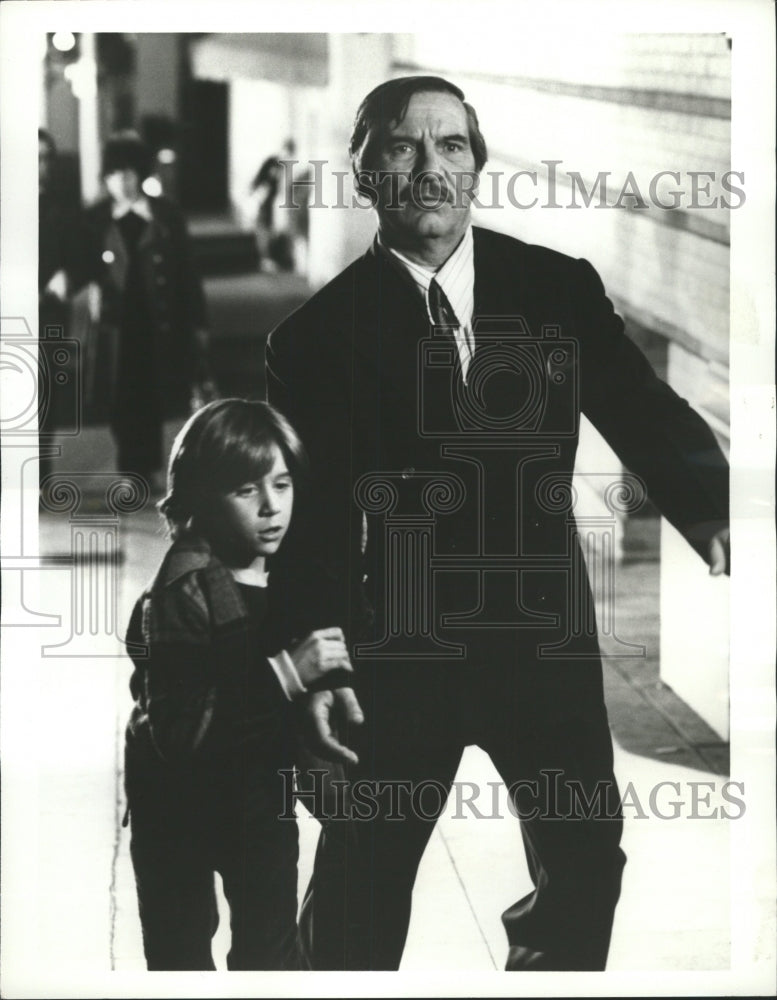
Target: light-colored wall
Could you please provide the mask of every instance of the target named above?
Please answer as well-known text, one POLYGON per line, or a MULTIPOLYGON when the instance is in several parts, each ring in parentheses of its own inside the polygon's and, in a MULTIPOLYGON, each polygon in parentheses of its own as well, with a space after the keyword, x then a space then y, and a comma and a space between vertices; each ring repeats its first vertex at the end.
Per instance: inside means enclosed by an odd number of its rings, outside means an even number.
MULTIPOLYGON (((475 213, 480 223, 593 261, 616 303, 646 326, 673 339, 689 341, 694 352, 726 362, 728 355, 728 288, 729 212, 723 208, 691 208, 691 171, 710 171, 719 177, 730 168, 730 53, 723 35, 644 35, 603 39, 600 47, 561 45, 558 38, 507 39, 503 44, 489 36, 487 53, 473 40, 457 45, 424 36, 398 36, 394 65, 395 74, 438 71, 460 85, 476 108, 491 152, 486 171, 501 172, 499 208, 485 207, 475 213), (600 172, 607 172, 610 201, 616 201, 630 170, 649 208, 633 208, 635 199, 623 198, 621 208, 584 207, 572 208, 571 172, 579 173, 589 192, 600 172), (679 210, 669 212, 650 203, 649 180, 663 170, 680 172, 680 184, 666 176, 655 193, 670 205, 669 189, 685 190, 679 210), (531 209, 513 208, 507 196, 506 178, 520 170, 535 171, 537 184, 528 175, 515 183, 514 194, 523 205, 539 199, 531 209), (549 205, 547 182, 551 160, 557 160, 556 208, 549 205)), ((484 177, 480 202, 490 206, 493 178, 484 177)), ((696 203, 708 203, 721 189, 713 183, 709 198, 700 192, 696 203)))
POLYGON ((375 232, 375 220, 371 210, 351 207, 335 207, 340 201, 348 206, 352 203, 353 192, 347 148, 354 116, 363 97, 390 74, 395 36, 388 34, 354 34, 330 35, 330 70, 329 83, 323 96, 322 116, 319 124, 318 157, 327 161, 322 202, 330 207, 310 211, 309 277, 314 284, 322 284, 340 271, 366 249, 375 232), (337 188, 336 171, 345 172, 342 200, 337 188))
POLYGON ((268 156, 280 153, 282 144, 291 132, 289 88, 272 82, 258 79, 237 79, 230 81, 229 100, 229 180, 230 198, 239 221, 247 228, 253 228, 257 207, 256 199, 250 196, 251 184, 260 166, 268 156))

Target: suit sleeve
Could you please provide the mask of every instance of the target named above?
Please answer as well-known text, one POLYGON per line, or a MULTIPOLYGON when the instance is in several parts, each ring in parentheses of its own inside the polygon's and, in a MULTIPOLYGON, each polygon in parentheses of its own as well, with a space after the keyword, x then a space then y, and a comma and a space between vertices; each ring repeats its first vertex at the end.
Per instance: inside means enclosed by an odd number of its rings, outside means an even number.
MULTIPOLYGON (((298 491, 291 529, 273 565, 273 573, 282 580, 290 618, 286 631, 299 638, 313 629, 339 625, 349 638, 359 626, 361 609, 359 603, 360 519, 352 495, 351 428, 348 385, 343 382, 347 374, 310 338, 297 340, 292 329, 282 327, 273 332, 267 344, 266 363, 268 401, 288 418, 304 443, 310 467, 307 488, 298 491)), ((344 678, 331 676, 325 686, 335 686, 344 678)))
POLYGON ((586 260, 576 262, 579 300, 587 304, 580 340, 581 388, 582 410, 610 444, 626 467, 645 481, 650 499, 707 562, 710 537, 728 524, 728 464, 708 424, 670 387, 658 378, 644 355, 624 332, 623 323, 606 296, 599 275, 586 260))

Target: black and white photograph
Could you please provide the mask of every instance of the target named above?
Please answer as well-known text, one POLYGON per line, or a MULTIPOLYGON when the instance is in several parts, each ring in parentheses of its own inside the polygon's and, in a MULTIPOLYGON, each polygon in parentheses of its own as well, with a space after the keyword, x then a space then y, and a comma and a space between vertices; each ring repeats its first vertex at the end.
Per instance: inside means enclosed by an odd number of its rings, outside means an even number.
POLYGON ((7 1, 0 11, 0 355, 2 503, 0 990, 5 997, 487 996, 771 996, 777 989, 777 867, 775 841, 775 320, 774 11, 766 0, 671 3, 349 2, 7 1))

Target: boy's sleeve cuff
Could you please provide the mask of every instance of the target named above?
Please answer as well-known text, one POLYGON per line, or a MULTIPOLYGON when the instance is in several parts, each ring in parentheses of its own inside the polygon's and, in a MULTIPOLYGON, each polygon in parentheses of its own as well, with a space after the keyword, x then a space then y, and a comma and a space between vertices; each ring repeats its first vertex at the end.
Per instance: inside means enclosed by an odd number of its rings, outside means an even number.
POLYGON ((287 698, 292 700, 307 692, 307 688, 303 685, 292 659, 286 650, 281 650, 277 655, 267 658, 287 698))

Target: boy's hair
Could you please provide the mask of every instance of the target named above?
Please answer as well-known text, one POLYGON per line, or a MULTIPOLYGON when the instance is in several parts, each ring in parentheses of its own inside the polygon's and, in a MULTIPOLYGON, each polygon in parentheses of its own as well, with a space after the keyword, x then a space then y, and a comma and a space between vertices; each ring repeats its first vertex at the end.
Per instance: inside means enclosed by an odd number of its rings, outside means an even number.
POLYGON ((272 468, 272 449, 275 444, 282 452, 293 481, 298 485, 306 470, 306 459, 300 439, 286 419, 276 410, 264 402, 230 398, 209 403, 191 416, 177 436, 172 448, 168 467, 167 494, 157 507, 166 520, 173 538, 192 526, 192 522, 206 518, 215 495, 235 489, 242 484, 260 479, 272 468))

